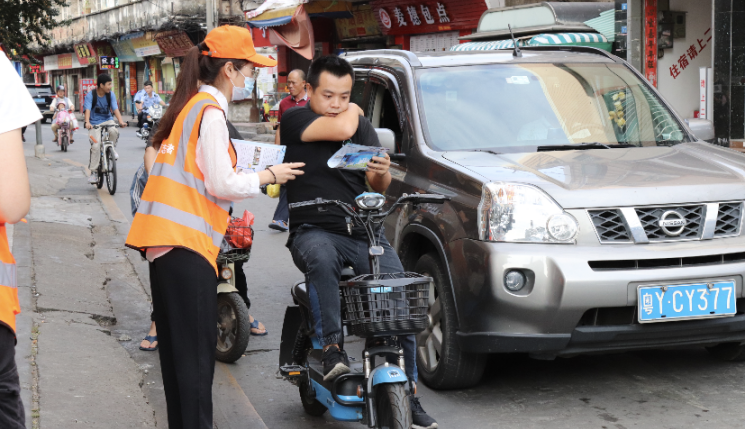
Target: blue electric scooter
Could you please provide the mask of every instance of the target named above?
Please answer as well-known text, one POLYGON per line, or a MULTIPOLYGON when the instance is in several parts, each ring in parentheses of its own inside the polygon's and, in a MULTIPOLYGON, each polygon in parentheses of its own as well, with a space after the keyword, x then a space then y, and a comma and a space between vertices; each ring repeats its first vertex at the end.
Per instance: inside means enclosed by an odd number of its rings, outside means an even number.
POLYGON ((357 276, 350 268, 343 270, 340 284, 342 317, 345 329, 350 334, 367 338, 361 362, 350 359, 350 372, 328 382, 323 380, 322 349, 314 331, 310 302, 305 282, 298 283, 290 290, 296 305, 287 307, 284 321, 280 351, 279 372, 285 379, 298 386, 302 404, 308 414, 319 417, 328 411, 334 419, 342 421, 358 421, 372 428, 410 429, 412 417, 409 402, 408 379, 405 372, 403 351, 397 337, 419 333, 427 327, 428 295, 431 278, 410 272, 381 274, 378 258, 383 254, 379 231, 384 219, 402 204, 442 203, 448 199, 440 195, 420 194, 404 195, 387 211, 381 211, 386 197, 375 193, 364 193, 356 198, 357 209, 346 203, 319 199, 289 205, 291 211, 300 207, 316 207, 323 212, 330 206, 340 207, 347 216, 347 228, 350 234, 353 224, 364 226, 368 236, 371 274, 357 276), (385 364, 376 366, 374 361, 379 355, 385 364))

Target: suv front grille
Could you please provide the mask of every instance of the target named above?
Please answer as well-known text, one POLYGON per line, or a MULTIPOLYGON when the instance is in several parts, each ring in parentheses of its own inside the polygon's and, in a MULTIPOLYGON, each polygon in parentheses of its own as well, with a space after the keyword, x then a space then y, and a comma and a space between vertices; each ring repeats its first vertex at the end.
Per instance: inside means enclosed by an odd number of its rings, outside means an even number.
POLYGON ((588 214, 597 234, 599 241, 603 244, 650 243, 669 242, 730 237, 740 235, 742 219, 745 211, 742 201, 694 204, 675 206, 662 206, 596 209, 588 210, 588 214))
POLYGON ((667 207, 637 208, 635 209, 644 230, 650 242, 659 241, 681 240, 696 239, 701 238, 704 216, 703 211, 704 205, 695 205, 693 206, 667 207), (678 213, 686 220, 686 224, 682 229, 684 230, 678 235, 667 235, 659 224, 662 219, 663 215, 671 210, 678 213))
POLYGON ((612 209, 610 210, 590 210, 589 213, 601 242, 618 243, 629 243, 631 240, 628 230, 619 210, 612 209))
POLYGON ((721 203, 719 206, 715 232, 715 237, 735 235, 739 234, 740 230, 740 223, 742 216, 742 203, 735 202, 733 203, 721 203))

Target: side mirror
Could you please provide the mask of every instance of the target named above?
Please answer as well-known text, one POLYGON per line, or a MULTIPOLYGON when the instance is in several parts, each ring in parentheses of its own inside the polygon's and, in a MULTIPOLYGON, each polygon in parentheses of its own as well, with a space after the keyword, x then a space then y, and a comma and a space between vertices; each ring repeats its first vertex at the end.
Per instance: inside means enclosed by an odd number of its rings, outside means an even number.
POLYGON ((713 124, 711 121, 705 119, 693 118, 691 119, 686 119, 685 121, 695 136, 700 140, 707 141, 705 142, 713 143, 715 139, 715 134, 713 124))
POLYGON ((376 128, 375 130, 377 134, 381 146, 388 149, 389 155, 395 153, 396 149, 395 144, 395 134, 392 130, 383 128, 376 128))

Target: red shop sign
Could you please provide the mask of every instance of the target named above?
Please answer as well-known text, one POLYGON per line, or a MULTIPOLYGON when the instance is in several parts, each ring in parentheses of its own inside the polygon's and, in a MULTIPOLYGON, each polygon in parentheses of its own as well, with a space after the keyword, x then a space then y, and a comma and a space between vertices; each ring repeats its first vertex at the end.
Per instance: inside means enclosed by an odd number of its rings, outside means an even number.
POLYGON ((485 1, 467 0, 413 0, 409 1, 391 0, 373 0, 371 4, 373 8, 373 13, 379 24, 384 35, 420 34, 447 31, 476 29, 481 16, 487 9, 485 1))
POLYGON ((645 42, 644 49, 644 74, 647 79, 653 86, 657 87, 657 53, 658 49, 657 38, 658 33, 657 16, 658 11, 657 0, 645 0, 645 11, 644 18, 645 22, 644 26, 645 30, 644 38, 645 42))

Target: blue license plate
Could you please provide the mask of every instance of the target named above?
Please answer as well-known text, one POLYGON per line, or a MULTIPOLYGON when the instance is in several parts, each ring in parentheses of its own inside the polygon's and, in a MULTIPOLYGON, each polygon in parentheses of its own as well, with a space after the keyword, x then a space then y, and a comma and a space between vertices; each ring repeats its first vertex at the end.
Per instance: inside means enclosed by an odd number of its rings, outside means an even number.
POLYGON ((731 316, 736 313, 736 287, 734 281, 717 281, 692 284, 674 285, 639 286, 638 291, 638 318, 640 323, 661 322, 673 320, 696 319, 731 316))
POLYGON ((43 98, 34 98, 34 101, 38 103, 44 103, 45 101, 45 99, 43 98))

